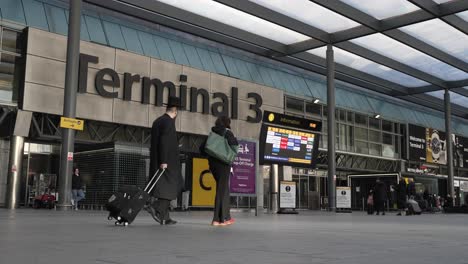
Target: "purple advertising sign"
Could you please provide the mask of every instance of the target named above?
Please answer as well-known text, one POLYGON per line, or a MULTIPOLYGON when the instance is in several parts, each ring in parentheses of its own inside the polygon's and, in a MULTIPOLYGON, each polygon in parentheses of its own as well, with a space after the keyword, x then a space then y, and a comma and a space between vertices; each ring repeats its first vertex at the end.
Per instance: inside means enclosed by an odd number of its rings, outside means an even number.
POLYGON ((232 167, 233 171, 230 180, 230 193, 251 194, 256 194, 256 187, 255 189, 256 182, 256 143, 247 141, 239 140, 239 151, 238 155, 235 159, 232 167))

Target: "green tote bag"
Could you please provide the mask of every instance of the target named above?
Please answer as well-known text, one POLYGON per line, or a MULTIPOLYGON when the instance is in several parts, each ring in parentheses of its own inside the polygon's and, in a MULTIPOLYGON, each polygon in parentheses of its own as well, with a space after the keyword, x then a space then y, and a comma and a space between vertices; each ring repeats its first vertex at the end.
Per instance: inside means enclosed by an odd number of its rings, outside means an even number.
POLYGON ((223 136, 222 136, 214 132, 210 132, 205 147, 205 151, 208 155, 217 159, 227 164, 232 164, 237 154, 238 150, 238 146, 230 146, 225 136, 225 132, 223 136))

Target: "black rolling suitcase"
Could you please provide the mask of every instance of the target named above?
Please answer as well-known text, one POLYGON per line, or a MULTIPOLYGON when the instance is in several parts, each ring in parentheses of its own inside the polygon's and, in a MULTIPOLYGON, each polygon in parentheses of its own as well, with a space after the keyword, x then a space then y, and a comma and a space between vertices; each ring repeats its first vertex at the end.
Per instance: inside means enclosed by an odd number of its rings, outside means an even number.
POLYGON ((136 186, 128 185, 124 185, 107 200, 106 208, 109 212, 108 220, 116 219, 115 225, 122 225, 126 226, 132 223, 138 214, 144 206, 150 197, 149 193, 150 193, 156 185, 162 175, 164 174, 165 170, 158 170, 153 176, 148 183, 144 189, 142 190, 136 186))

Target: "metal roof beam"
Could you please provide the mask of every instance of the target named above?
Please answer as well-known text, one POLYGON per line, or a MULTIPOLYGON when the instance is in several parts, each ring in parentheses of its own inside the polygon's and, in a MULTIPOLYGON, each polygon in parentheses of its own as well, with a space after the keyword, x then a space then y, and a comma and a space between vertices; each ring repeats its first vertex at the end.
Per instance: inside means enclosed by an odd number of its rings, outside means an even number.
POLYGON ((464 88, 455 88, 450 90, 458 94, 463 96, 468 97, 468 89, 464 88))
POLYGON ((447 82, 448 89, 449 88, 456 88, 463 87, 467 86, 468 88, 468 79, 463 79, 465 80, 453 81, 447 82))
POLYGON ((465 0, 455 0, 448 2, 450 3, 439 4, 431 0, 408 0, 408 1, 417 6, 423 10, 430 13, 436 17, 440 18, 441 17, 454 14, 460 12, 464 11, 467 9, 467 5, 465 0))
POLYGON ((423 94, 429 92, 437 91, 439 90, 443 90, 445 89, 435 85, 429 85, 427 86, 426 86, 410 88, 408 93, 406 94, 407 96, 412 95, 423 94))
POLYGON ((444 5, 440 5, 433 1, 423 0, 409 0, 410 2, 424 10, 439 18, 444 21, 450 25, 467 34, 468 34, 468 22, 457 16, 454 13, 460 12, 466 9, 467 5, 466 1, 459 0, 455 1, 449 6, 444 5), (451 13, 452 15, 446 16, 451 13), (456 11, 458 12, 451 12, 456 11))

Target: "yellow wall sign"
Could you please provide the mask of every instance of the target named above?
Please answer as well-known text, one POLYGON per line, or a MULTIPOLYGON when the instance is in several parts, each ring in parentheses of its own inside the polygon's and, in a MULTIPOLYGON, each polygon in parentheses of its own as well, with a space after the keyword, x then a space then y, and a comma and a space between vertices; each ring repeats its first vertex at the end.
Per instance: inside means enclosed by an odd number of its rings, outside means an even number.
POLYGON ((193 158, 192 175, 192 206, 204 206, 213 207, 215 198, 216 190, 216 184, 215 180, 213 176, 209 170, 208 160, 203 158, 193 158))
POLYGON ((84 120, 82 120, 71 118, 65 117, 61 117, 60 123, 60 127, 65 128, 66 128, 77 130, 81 130, 81 132, 84 128, 84 120))

